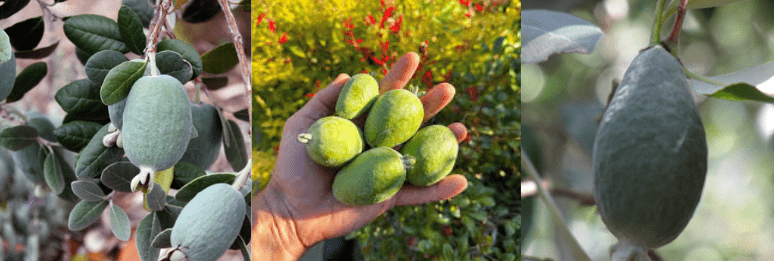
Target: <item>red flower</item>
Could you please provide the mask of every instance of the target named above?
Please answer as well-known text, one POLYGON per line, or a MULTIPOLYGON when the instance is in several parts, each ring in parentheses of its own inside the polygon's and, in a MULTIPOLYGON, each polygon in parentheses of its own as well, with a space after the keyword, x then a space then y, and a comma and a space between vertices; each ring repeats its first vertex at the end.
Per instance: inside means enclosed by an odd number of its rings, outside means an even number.
POLYGON ((465 90, 474 102, 477 102, 477 98, 478 90, 475 85, 465 90))
POLYGON ((258 17, 257 19, 256 26, 260 24, 262 20, 265 16, 266 15, 265 13, 261 13, 258 17))
POLYGON ((287 40, 287 33, 285 33, 279 38, 278 42, 279 44, 283 44, 283 43, 287 42, 288 38, 287 40))
POLYGON ((310 98, 314 97, 315 94, 313 93, 308 93, 310 94, 306 94, 305 97, 310 98))
POLYGON ((363 42, 363 39, 358 38, 356 41, 358 44, 363 42))
POLYGON ((378 59, 377 60, 375 56, 372 56, 370 57, 372 61, 374 61, 377 65, 382 66, 383 64, 382 60, 378 59))
POLYGON ((351 29, 355 28, 353 27, 355 26, 351 23, 352 17, 349 17, 349 19, 345 21, 345 27, 351 29))
POLYGON ((483 7, 479 4, 474 5, 476 6, 476 10, 479 12, 482 12, 483 11, 483 7))
POLYGON ((452 73, 451 69, 445 76, 444 82, 448 82, 450 80, 452 73))
POLYGON ((269 29, 272 33, 275 32, 276 28, 275 23, 274 21, 270 19, 269 22, 269 26, 268 24, 269 29))
POLYGON ((396 23, 391 26, 390 29, 393 33, 397 34, 400 29, 402 23, 402 19, 403 17, 404 16, 400 15, 396 23))
POLYGON ((426 85, 431 86, 432 86, 432 82, 433 76, 431 71, 429 70, 427 70, 423 75, 422 80, 426 85))
POLYGON ((458 0, 460 4, 465 5, 463 6, 468 6, 471 2, 473 0, 458 0))
POLYGON ((368 25, 375 24, 376 22, 374 18, 370 13, 366 18, 366 22, 368 25))
POLYGON ((382 72, 385 76, 388 72, 387 69, 383 68, 382 69, 382 72))
POLYGON ((367 74, 367 71, 364 69, 362 73, 367 74))
POLYGON ((382 43, 380 40, 380 45, 382 49, 383 52, 386 52, 389 48, 389 40, 382 43))
POLYGON ((380 28, 384 28, 384 24, 387 18, 391 17, 392 13, 392 12, 394 9, 394 7, 390 6, 385 12, 380 23, 380 28))
POLYGON ((384 0, 380 0, 381 5, 382 9, 385 5, 385 4, 384 0))
POLYGON ((466 13, 465 16, 469 18, 471 17, 471 14, 470 13, 466 13))

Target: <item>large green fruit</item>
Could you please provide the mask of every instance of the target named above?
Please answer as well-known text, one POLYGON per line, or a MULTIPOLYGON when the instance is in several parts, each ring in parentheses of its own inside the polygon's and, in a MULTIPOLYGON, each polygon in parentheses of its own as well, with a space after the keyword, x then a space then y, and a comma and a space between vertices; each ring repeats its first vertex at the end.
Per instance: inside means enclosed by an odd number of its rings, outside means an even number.
MULTIPOLYGON (((181 211, 171 231, 170 242, 175 252, 182 253, 185 258, 190 261, 212 261, 223 255, 239 234, 246 212, 246 203, 240 192, 228 184, 220 183, 210 186, 198 193, 181 211)), ((180 256, 180 254, 171 253, 172 256, 180 256)))
POLYGON ((707 168, 707 147, 705 133, 699 113, 693 101, 690 86, 679 62, 668 52, 660 46, 655 46, 641 52, 629 66, 608 107, 604 113, 595 139, 592 160, 595 177, 594 197, 600 214, 607 227, 620 241, 618 249, 633 249, 632 253, 642 253, 643 249, 659 247, 672 241, 681 233, 691 218, 701 196, 707 168))
POLYGON ((11 47, 10 39, 3 29, 0 29, 0 101, 5 100, 10 93, 13 87, 15 82, 16 72, 16 66, 15 55, 11 47))
POLYGON ((342 203, 350 206, 369 205, 382 202, 390 198, 397 193, 404 182, 406 177, 406 168, 411 166, 413 158, 408 157, 404 157, 399 153, 391 148, 383 147, 379 147, 368 150, 359 155, 351 162, 341 169, 335 177, 332 186, 332 190, 335 198, 342 203))
POLYGON ((458 150, 458 145, 456 137, 452 131, 447 127, 442 125, 433 125, 421 129, 401 148, 400 152, 404 155, 409 155, 415 158, 416 162, 411 169, 407 169, 407 180, 410 184, 418 186, 429 186, 436 183, 451 173, 456 161, 458 150))
POLYGON ((144 76, 135 82, 127 98, 123 116, 122 136, 124 149, 129 160, 145 174, 168 169, 178 162, 184 153, 191 137, 193 125, 190 104, 187 93, 180 82, 176 78, 166 75, 158 76, 144 76))
POLYGON ((424 115, 423 105, 416 95, 409 91, 402 89, 397 89, 389 91, 378 97, 371 109, 366 121, 364 129, 365 137, 368 144, 372 147, 394 147, 406 141, 416 133, 422 122, 424 115))
POLYGON ((377 81, 371 76, 367 74, 358 74, 351 77, 345 84, 339 94, 335 109, 335 115, 339 116, 346 119, 353 119, 365 113, 371 106, 379 94, 379 87, 377 81))
POLYGON ((329 116, 317 120, 311 125, 306 133, 300 134, 298 138, 301 142, 306 144, 306 148, 309 156, 316 162, 321 165, 327 167, 337 167, 342 166, 354 158, 363 151, 365 145, 363 140, 362 133, 358 127, 349 120, 335 116, 329 116))
POLYGON ((205 103, 199 104, 192 104, 191 109, 193 124, 198 133, 198 137, 191 139, 189 142, 186 150, 180 161, 187 162, 197 166, 203 170, 207 170, 217 159, 221 149, 223 130, 217 111, 212 105, 205 103))

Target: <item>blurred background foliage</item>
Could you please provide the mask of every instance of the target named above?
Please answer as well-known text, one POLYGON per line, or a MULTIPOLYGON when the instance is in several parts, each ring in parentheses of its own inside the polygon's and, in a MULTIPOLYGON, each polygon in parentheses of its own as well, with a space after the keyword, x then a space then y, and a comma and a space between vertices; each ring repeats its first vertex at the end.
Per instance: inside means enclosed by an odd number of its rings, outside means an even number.
POLYGON ((461 121, 469 130, 469 137, 460 144, 460 151, 454 173, 465 174, 470 184, 464 193, 450 200, 417 206, 395 208, 347 238, 359 240, 357 259, 378 260, 516 260, 518 256, 519 219, 516 212, 520 201, 515 192, 519 175, 520 91, 520 64, 517 59, 520 48, 520 0, 398 1, 325 1, 303 0, 299 1, 253 1, 253 131, 258 140, 253 142, 254 184, 266 184, 270 177, 285 120, 298 110, 320 89, 325 87, 340 73, 355 74, 365 72, 380 80, 397 59, 407 52, 417 52, 421 57, 421 64, 410 83, 422 93, 438 83, 447 82, 455 86, 457 94, 452 102, 427 124, 448 124, 461 121))
MULTIPOLYGON (((543 177, 550 182, 553 193, 567 220, 567 226, 593 260, 608 260, 610 247, 617 240, 605 227, 594 207, 581 206, 578 199, 592 194, 591 153, 597 126, 596 117, 602 113, 614 79, 621 79, 627 67, 641 49, 647 46, 655 11, 655 1, 635 0, 588 0, 548 1, 526 0, 523 9, 548 9, 570 13, 590 21, 602 29, 605 35, 593 54, 554 55, 544 63, 523 66, 525 130, 529 127, 533 136, 523 132, 525 149, 543 177)), ((774 131, 774 106, 770 104, 699 98, 699 109, 706 129, 709 152, 707 177, 701 201, 690 223, 676 240, 655 251, 664 260, 774 260, 774 226, 773 169, 770 161, 774 156, 771 136, 774 131)), ((688 70, 707 76, 725 74, 774 60, 774 1, 748 0, 716 8, 689 10, 680 35, 680 59, 688 70)), ((524 197, 523 255, 558 260, 569 260, 571 254, 558 235, 544 205, 534 197, 524 197)), ((674 18, 667 20, 662 32, 666 35, 673 22, 674 18)))

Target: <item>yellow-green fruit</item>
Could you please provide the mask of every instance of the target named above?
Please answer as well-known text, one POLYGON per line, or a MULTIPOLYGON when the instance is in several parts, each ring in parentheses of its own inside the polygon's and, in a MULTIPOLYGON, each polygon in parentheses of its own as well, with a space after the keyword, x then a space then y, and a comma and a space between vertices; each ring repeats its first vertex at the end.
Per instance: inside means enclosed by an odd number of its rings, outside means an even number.
POLYGON ((16 72, 16 66, 15 55, 11 47, 10 39, 3 29, 0 29, 0 101, 5 100, 10 93, 12 89, 15 82, 16 72))
POLYGON ((246 212, 246 203, 240 192, 228 184, 219 183, 210 186, 201 191, 189 202, 185 206, 176 220, 170 235, 170 242, 175 251, 180 252, 190 261, 213 261, 223 255, 239 234, 246 212))
POLYGON ((353 119, 365 113, 371 106, 379 94, 379 87, 377 81, 371 76, 367 74, 358 74, 351 77, 345 84, 339 94, 335 109, 335 115, 339 116, 346 119, 353 119))
POLYGON ((150 173, 168 169, 178 162, 184 153, 191 137, 193 125, 190 104, 187 93, 180 82, 176 78, 166 75, 158 76, 144 76, 135 82, 127 98, 123 116, 122 140, 125 152, 130 161, 144 173, 150 173))
POLYGON ((342 203, 350 206, 369 205, 379 203, 389 199, 398 192, 406 177, 406 168, 411 165, 413 159, 409 157, 404 157, 399 153, 391 148, 383 147, 378 147, 369 150, 359 155, 351 162, 341 169, 335 177, 332 186, 332 190, 335 198, 342 203))
POLYGON ((191 109, 193 124, 198 133, 197 137, 190 140, 185 152, 180 161, 190 163, 204 170, 209 169, 219 156, 221 149, 223 129, 217 111, 212 105, 205 103, 199 104, 192 104, 191 109))
POLYGON ((400 151, 403 155, 409 155, 415 158, 416 162, 412 168, 407 170, 407 180, 410 184, 418 186, 429 186, 436 183, 451 173, 455 163, 458 151, 458 143, 455 135, 448 127, 440 125, 433 125, 421 129, 405 144, 402 147, 400 151))
POLYGON ((423 105, 416 95, 409 91, 402 89, 398 89, 389 91, 378 97, 371 109, 366 121, 364 129, 366 141, 371 147, 394 147, 406 141, 416 133, 422 122, 424 115, 423 105))
POLYGON ((592 165, 595 177, 594 197, 601 217, 608 228, 622 243, 617 249, 631 253, 664 245, 675 239, 689 222, 700 199, 707 169, 707 147, 704 128, 698 110, 694 103, 689 83, 679 62, 670 53, 659 45, 643 51, 633 60, 602 117, 593 148, 592 165))
POLYGON ((363 140, 362 133, 358 127, 349 120, 334 116, 329 116, 317 120, 310 126, 307 132, 298 136, 299 141, 305 144, 308 154, 314 161, 323 166, 328 167, 337 167, 342 166, 354 158, 363 151, 365 145, 363 140))

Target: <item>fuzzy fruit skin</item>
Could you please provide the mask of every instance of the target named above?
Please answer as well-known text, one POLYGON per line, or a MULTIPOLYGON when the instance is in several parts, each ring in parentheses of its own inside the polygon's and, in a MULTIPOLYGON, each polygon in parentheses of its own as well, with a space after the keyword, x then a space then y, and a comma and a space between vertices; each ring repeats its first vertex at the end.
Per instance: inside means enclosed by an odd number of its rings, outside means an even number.
POLYGON ((180 161, 187 162, 197 166, 203 170, 207 170, 217 160, 221 149, 223 130, 217 111, 212 105, 205 103, 199 104, 192 104, 191 108, 193 124, 198 133, 197 137, 190 140, 185 152, 180 161))
POLYGON ((339 94, 335 109, 335 115, 339 116, 346 119, 353 119, 365 113, 372 105, 379 94, 379 89, 377 81, 371 76, 367 74, 356 74, 347 81, 339 94))
POLYGON ((429 186, 436 183, 448 175, 452 170, 456 161, 458 150, 458 143, 455 135, 448 127, 440 125, 433 125, 421 129, 407 142, 403 146, 400 151, 404 155, 410 155, 415 158, 416 162, 411 169, 406 170, 407 180, 410 184, 418 186, 429 186))
POLYGON ((316 163, 326 167, 340 167, 350 161, 363 151, 365 146, 363 139, 362 131, 353 123, 346 119, 335 116, 329 116, 317 120, 310 126, 307 132, 311 137, 306 146, 308 154, 316 163))
POLYGON ((127 98, 123 116, 122 138, 125 152, 131 163, 140 168, 147 168, 157 171, 169 169, 180 160, 184 153, 191 137, 192 119, 190 104, 187 93, 180 82, 176 78, 166 75, 158 76, 144 76, 135 82, 127 98))
POLYGON ((409 91, 402 89, 395 89, 387 92, 378 97, 371 109, 365 124, 364 131, 367 143, 372 147, 394 147, 406 141, 414 135, 421 125, 424 115, 423 105, 417 96, 409 91))
POLYGON ((16 64, 15 55, 11 48, 9 37, 2 28, 0 30, 0 57, 6 57, 10 56, 10 59, 4 61, 0 60, 0 101, 5 100, 10 93, 13 87, 15 82, 16 72, 16 64))
POLYGON ((654 248, 667 244, 676 238, 686 226, 692 216, 701 196, 707 169, 707 147, 704 128, 698 111, 692 99, 690 85, 678 61, 659 45, 640 52, 627 70, 608 108, 604 113, 595 140, 592 158, 592 166, 595 176, 595 186, 594 195, 599 212, 606 226, 620 241, 643 247, 654 248))
POLYGON ((384 147, 379 147, 368 150, 359 155, 351 162, 341 169, 335 177, 332 186, 334 197, 340 202, 351 206, 370 205, 382 202, 390 198, 399 191, 400 187, 405 182, 406 172, 401 157, 400 153, 390 148, 384 147))
POLYGON ((173 248, 177 248, 184 252, 189 261, 212 261, 223 255, 236 238, 242 226, 246 211, 246 205, 241 193, 228 184, 220 183, 210 186, 198 193, 183 209, 174 224, 170 237, 170 241, 173 248))

